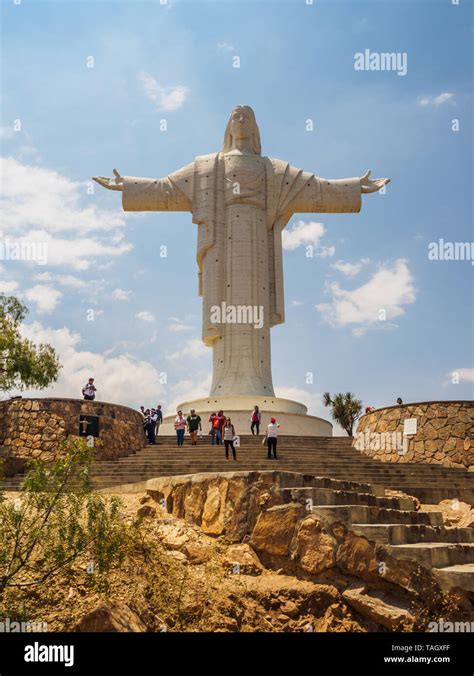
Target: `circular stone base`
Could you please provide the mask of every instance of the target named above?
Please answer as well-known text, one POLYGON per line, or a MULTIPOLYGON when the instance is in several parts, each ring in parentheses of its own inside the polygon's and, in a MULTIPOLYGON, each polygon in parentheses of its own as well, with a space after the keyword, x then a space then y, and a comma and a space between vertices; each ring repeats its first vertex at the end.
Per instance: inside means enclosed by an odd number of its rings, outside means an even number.
MULTIPOLYGON (((322 436, 332 436, 333 425, 328 421, 318 417, 307 415, 307 407, 295 401, 275 397, 253 396, 231 396, 211 397, 183 402, 177 408, 186 417, 192 408, 201 416, 203 433, 208 434, 210 427, 208 421, 211 414, 222 409, 225 415, 230 417, 235 428, 237 435, 250 433, 251 416, 254 406, 258 404, 261 414, 261 426, 260 431, 262 435, 273 416, 280 425, 279 433, 283 435, 322 436)), ((160 434, 174 434, 174 415, 165 417, 159 431, 160 434)))

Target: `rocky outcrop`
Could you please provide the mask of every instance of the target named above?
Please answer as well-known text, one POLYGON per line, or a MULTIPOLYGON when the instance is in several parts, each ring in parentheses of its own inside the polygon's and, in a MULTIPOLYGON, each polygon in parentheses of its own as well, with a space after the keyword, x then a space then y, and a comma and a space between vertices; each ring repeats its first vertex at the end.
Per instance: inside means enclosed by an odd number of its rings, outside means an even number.
MULTIPOLYGON (((326 574, 344 574, 371 584, 396 586, 401 590, 416 595, 442 593, 442 587, 433 567, 445 565, 445 573, 449 573, 449 562, 470 562, 474 539, 467 529, 447 529, 439 525, 442 521, 441 513, 429 514, 421 512, 419 501, 405 494, 385 494, 383 488, 361 484, 357 492, 357 484, 328 479, 275 471, 193 475, 150 480, 148 494, 173 516, 199 526, 205 534, 222 537, 229 542, 248 542, 264 566, 310 579, 318 579, 326 574)), ((463 570, 464 577, 456 576, 456 586, 462 578, 470 590, 474 580, 468 564, 463 570)), ((442 576, 443 589, 450 589, 449 574, 442 576)))

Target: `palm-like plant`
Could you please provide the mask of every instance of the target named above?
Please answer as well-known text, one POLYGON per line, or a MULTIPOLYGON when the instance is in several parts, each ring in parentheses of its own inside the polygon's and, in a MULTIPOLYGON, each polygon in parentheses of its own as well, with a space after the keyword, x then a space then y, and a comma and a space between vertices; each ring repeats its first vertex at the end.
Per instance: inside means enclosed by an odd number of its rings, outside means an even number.
POLYGON ((354 424, 360 416, 362 411, 362 402, 356 399, 352 393, 348 392, 344 394, 340 393, 336 394, 332 398, 329 392, 323 393, 323 402, 326 407, 331 407, 331 414, 333 419, 346 431, 349 436, 352 436, 354 424))

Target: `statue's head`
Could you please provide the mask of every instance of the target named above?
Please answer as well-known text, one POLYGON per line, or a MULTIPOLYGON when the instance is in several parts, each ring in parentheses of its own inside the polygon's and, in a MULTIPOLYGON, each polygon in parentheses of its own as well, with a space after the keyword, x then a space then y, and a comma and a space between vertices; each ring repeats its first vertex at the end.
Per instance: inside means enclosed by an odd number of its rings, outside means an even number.
POLYGON ((254 112, 250 106, 244 105, 239 105, 234 108, 231 114, 226 127, 222 152, 225 153, 230 151, 235 148, 235 139, 244 140, 251 140, 255 154, 261 155, 261 147, 260 136, 254 112))

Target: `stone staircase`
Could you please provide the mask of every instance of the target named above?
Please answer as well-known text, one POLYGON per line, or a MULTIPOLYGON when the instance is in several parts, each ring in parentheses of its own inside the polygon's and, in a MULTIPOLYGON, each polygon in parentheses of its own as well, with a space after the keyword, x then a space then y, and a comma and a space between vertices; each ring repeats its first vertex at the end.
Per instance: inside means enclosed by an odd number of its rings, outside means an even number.
POLYGON ((303 502, 311 512, 327 524, 344 523, 350 531, 382 546, 396 560, 412 560, 429 570, 444 589, 460 588, 469 592, 474 592, 474 528, 444 527, 442 513, 415 511, 414 499, 407 497, 386 497, 385 488, 379 485, 335 480, 326 478, 305 476, 293 477, 287 475, 282 478, 282 491, 285 502, 303 502))
MULTIPOLYGON (((198 446, 191 446, 187 436, 183 448, 177 448, 175 436, 159 436, 157 445, 145 447, 137 453, 114 460, 94 462, 92 474, 94 488, 104 488, 139 482, 155 477, 211 472, 269 470, 280 470, 330 477, 337 479, 377 484, 395 490, 400 490, 415 496, 425 503, 436 503, 443 499, 457 499, 474 504, 474 475, 462 469, 445 467, 438 465, 399 463, 383 463, 368 457, 351 447, 351 437, 310 437, 280 436, 278 443, 278 460, 266 460, 266 448, 261 444, 262 437, 241 435, 241 445, 237 450, 237 461, 226 461, 223 446, 211 446, 207 435, 198 441, 198 446)), ((18 490, 22 479, 21 474, 3 480, 4 490, 18 490)))

